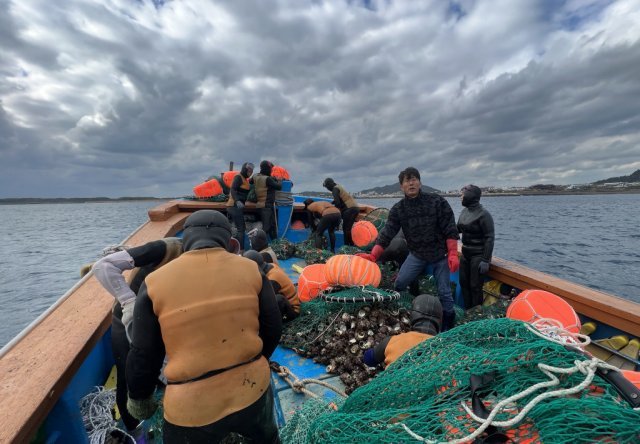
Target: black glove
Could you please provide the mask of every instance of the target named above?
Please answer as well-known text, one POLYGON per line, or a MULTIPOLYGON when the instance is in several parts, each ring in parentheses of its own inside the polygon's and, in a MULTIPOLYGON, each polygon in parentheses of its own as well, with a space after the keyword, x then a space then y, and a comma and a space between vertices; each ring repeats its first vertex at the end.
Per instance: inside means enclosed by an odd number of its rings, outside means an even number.
POLYGON ((479 273, 484 275, 485 273, 486 275, 489 270, 490 266, 490 263, 484 260, 480 262, 478 268, 479 273))
POLYGON ((158 404, 153 394, 149 398, 138 400, 131 399, 130 396, 127 400, 127 409, 132 416, 137 419, 141 420, 150 419, 158 408, 158 404))

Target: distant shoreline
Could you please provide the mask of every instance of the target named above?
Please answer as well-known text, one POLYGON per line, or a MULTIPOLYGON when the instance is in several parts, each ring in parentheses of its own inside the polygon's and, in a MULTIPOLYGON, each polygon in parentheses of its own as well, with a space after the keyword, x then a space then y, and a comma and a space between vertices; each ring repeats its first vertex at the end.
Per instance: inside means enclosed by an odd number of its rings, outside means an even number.
POLYGON ((152 197, 126 197, 118 198, 96 197, 94 198, 4 198, 0 199, 0 205, 17 205, 40 204, 58 204, 81 203, 110 203, 136 201, 165 201, 175 199, 175 197, 160 198, 152 197))
MULTIPOLYGON (((623 190, 589 191, 530 191, 530 190, 519 192, 489 193, 483 192, 483 197, 494 197, 533 196, 569 195, 605 195, 628 194, 640 194, 640 189, 634 189, 623 190)), ((353 196, 359 199, 375 199, 398 198, 402 198, 404 195, 399 194, 395 195, 360 196, 353 196)), ((461 195, 457 193, 437 193, 442 196, 447 197, 458 197, 461 195)))
MULTIPOLYGON (((92 198, 0 198, 0 205, 18 205, 41 204, 98 203, 109 203, 139 201, 165 201, 177 199, 181 199, 181 197, 125 197, 117 198, 96 197, 92 198)), ((612 189, 599 191, 592 190, 586 191, 539 191, 529 190, 518 192, 490 193, 483 193, 483 197, 528 196, 572 195, 604 195, 627 194, 640 194, 640 188, 633 188, 624 190, 618 189, 613 191, 612 189)), ((395 195, 353 196, 357 199, 399 199, 404 196, 400 194, 395 195)), ((447 197, 459 197, 458 193, 438 193, 442 196, 447 197)), ((318 193, 315 197, 329 197, 318 193)), ((304 192, 299 195, 310 195, 309 192, 304 192)))

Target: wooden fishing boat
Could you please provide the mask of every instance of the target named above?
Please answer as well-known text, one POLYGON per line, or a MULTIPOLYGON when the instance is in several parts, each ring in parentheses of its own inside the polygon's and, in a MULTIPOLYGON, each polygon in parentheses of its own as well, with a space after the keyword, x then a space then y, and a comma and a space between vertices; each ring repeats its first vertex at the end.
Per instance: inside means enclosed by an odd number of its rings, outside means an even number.
MULTIPOLYGON (((113 361, 110 346, 111 311, 113 299, 90 273, 83 278, 52 307, 0 351, 0 442, 26 442, 33 440, 50 443, 76 443, 88 442, 79 407, 79 400, 96 386, 102 385, 112 369, 113 361)), ((561 296, 579 313, 583 322, 592 321, 599 325, 593 339, 619 335, 640 336, 640 304, 554 277, 495 257, 489 275, 493 278, 519 289, 544 289, 561 296)), ((188 214, 201 209, 225 210, 224 203, 178 200, 170 201, 148 211, 149 220, 124 241, 126 245, 135 246, 164 237, 178 235, 188 214)), ((293 371, 297 377, 318 379, 339 386, 336 375, 327 374, 324 367, 296 355, 291 351, 279 347, 272 359, 293 371)), ((290 202, 280 203, 277 216, 279 236, 298 243, 308 237, 308 230, 290 230, 291 221, 304 213, 303 197, 295 196, 290 202)), ((284 424, 290 412, 305 399, 305 395, 293 392, 289 384, 274 373, 274 385, 277 395, 278 422, 284 424)), ((282 262, 283 267, 290 271, 299 260, 291 259, 282 262)), ((622 358, 637 370, 637 356, 622 358)), ((325 387, 315 389, 321 396, 332 396, 325 387)), ((361 206, 361 216, 371 211, 373 207, 361 206)), ((253 207, 248 203, 246 211, 251 212, 253 207)), ((458 279, 455 272, 451 280, 458 279)), ((342 240, 338 232, 338 244, 342 240)))

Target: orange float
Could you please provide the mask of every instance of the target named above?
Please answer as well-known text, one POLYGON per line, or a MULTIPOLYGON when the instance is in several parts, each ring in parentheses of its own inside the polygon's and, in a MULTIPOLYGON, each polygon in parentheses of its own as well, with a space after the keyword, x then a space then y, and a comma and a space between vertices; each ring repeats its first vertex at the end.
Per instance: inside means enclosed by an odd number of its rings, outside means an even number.
POLYGON ((193 190, 195 196, 201 198, 206 198, 218 195, 224 193, 221 186, 217 179, 213 179, 202 183, 194 187, 193 190))
POLYGON ((632 383, 636 387, 640 389, 640 372, 631 370, 622 370, 621 372, 624 377, 632 383))
POLYGON ((336 255, 327 260, 325 271, 325 277, 329 285, 352 286, 359 286, 370 285, 375 287, 379 286, 381 278, 381 273, 377 264, 366 259, 352 255, 336 255))
POLYGON ((317 297, 321 291, 329 287, 329 285, 325 278, 325 264, 313 264, 304 268, 298 279, 298 296, 301 302, 307 302, 317 297))
POLYGON ((375 241, 378 235, 378 232, 375 226, 371 222, 367 221, 357 221, 352 227, 351 233, 352 239, 355 245, 359 247, 363 247, 368 245, 375 241))
POLYGON ((284 167, 275 165, 277 166, 273 166, 271 173, 271 176, 277 178, 277 179, 290 180, 290 175, 289 173, 284 167))
POLYGON ((291 222, 291 229, 296 230, 303 230, 306 228, 303 222, 299 220, 298 220, 291 222))
POLYGON ((225 171, 227 172, 222 173, 222 177, 223 181, 227 187, 231 187, 234 177, 241 173, 238 171, 225 171))
POLYGON ((548 318, 553 319, 561 323, 566 330, 572 333, 579 333, 581 327, 581 323, 574 309, 564 300, 555 294, 542 290, 533 290, 529 289, 522 292, 512 301, 507 310, 506 318, 516 319, 531 323, 539 319, 548 318))

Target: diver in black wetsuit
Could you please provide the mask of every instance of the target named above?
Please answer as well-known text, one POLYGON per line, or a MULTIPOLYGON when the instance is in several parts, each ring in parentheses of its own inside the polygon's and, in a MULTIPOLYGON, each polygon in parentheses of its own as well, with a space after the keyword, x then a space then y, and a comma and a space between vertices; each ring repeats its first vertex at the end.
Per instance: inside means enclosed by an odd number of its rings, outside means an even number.
POLYGON ((333 205, 340 210, 343 222, 344 245, 354 245, 351 234, 351 230, 359 213, 359 207, 355 199, 345 190, 343 186, 336 184, 332 178, 326 178, 323 183, 323 186, 331 192, 333 197, 333 205))
POLYGON ((249 162, 245 162, 242 166, 240 173, 235 176, 231 185, 229 198, 227 202, 227 212, 231 222, 236 226, 237 230, 236 238, 240 244, 241 250, 244 250, 245 225, 244 214, 244 208, 250 189, 250 184, 249 179, 253 173, 254 165, 249 162))
POLYGON ((462 204, 465 208, 461 212, 457 223, 457 227, 462 236, 462 254, 460 258, 460 283, 466 310, 483 303, 483 289, 484 275, 488 272, 494 245, 494 223, 491 214, 479 203, 481 195, 481 189, 474 185, 467 185, 461 189, 462 204))

